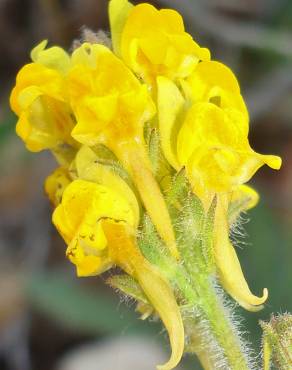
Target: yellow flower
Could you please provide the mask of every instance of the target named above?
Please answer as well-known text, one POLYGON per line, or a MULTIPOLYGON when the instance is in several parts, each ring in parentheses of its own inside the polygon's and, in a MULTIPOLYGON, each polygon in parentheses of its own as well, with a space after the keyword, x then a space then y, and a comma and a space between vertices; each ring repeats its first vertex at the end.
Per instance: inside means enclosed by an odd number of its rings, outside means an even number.
POLYGON ((109 187, 83 180, 75 180, 65 189, 61 202, 54 212, 52 220, 68 245, 67 256, 76 266, 78 276, 96 275, 108 269, 114 265, 118 265, 138 281, 146 296, 160 316, 169 334, 172 350, 171 357, 167 364, 157 367, 161 370, 169 370, 175 367, 181 359, 184 346, 184 330, 181 315, 171 288, 158 271, 145 260, 135 243, 136 226, 138 222, 135 218, 135 213, 126 199, 109 187))
MULTIPOLYGON (((86 146, 82 146, 76 155, 74 162, 76 169, 77 174, 77 178, 101 184, 109 187, 121 195, 126 199, 131 206, 137 221, 139 220, 140 208, 138 203, 137 198, 130 186, 108 166, 103 164, 99 163, 97 155, 95 154, 93 150, 86 146)), ((138 227, 138 224, 134 226, 138 227)))
POLYGON ((65 188, 70 184, 72 180, 71 179, 69 173, 67 169, 63 167, 58 167, 53 173, 48 176, 45 182, 45 191, 47 194, 51 202, 55 207, 60 204, 65 188))
POLYGON ((250 311, 257 311, 263 308, 262 304, 268 299, 268 290, 264 288, 262 297, 255 296, 250 290, 246 281, 234 248, 229 239, 229 233, 230 225, 227 218, 228 202, 228 196, 219 196, 217 199, 217 204, 215 217, 214 234, 214 253, 217 270, 221 283, 224 288, 241 306, 250 311))
POLYGON ((262 165, 266 164, 275 169, 279 169, 281 165, 281 161, 279 157, 259 154, 252 150, 248 141, 248 124, 244 115, 240 111, 232 109, 222 109, 211 103, 198 103, 193 105, 188 112, 185 120, 179 132, 177 143, 177 151, 178 159, 180 164, 186 166, 187 171, 196 192, 199 194, 207 189, 212 192, 219 193, 232 191, 242 184, 247 182, 262 165))
POLYGON ((121 56, 134 72, 140 76, 148 83, 155 84, 155 77, 161 75, 173 79, 187 77, 194 69, 200 60, 210 60, 210 54, 208 50, 200 47, 185 30, 182 18, 176 11, 169 9, 158 10, 150 4, 140 4, 134 7, 124 0, 111 0, 109 10, 112 36, 114 41, 114 51, 121 56))
POLYGON ((68 80, 68 88, 71 100, 71 104, 77 119, 77 124, 73 130, 72 135, 75 139, 84 144, 91 145, 98 143, 103 143, 115 151, 121 143, 121 141, 134 138, 141 141, 143 134, 143 127, 145 122, 151 119, 155 112, 155 107, 148 93, 146 86, 141 84, 128 68, 105 46, 98 44, 92 44, 84 43, 81 47, 75 50, 72 55, 72 68, 69 73, 68 80))
POLYGON ((74 146, 76 144, 70 135, 71 131, 74 126, 74 122, 70 108, 66 101, 66 89, 63 74, 64 68, 59 67, 68 64, 69 56, 61 49, 56 47, 43 50, 45 44, 41 43, 32 52, 32 56, 35 62, 26 65, 19 71, 16 81, 16 85, 12 91, 10 99, 10 104, 12 109, 19 118, 16 128, 17 133, 25 143, 28 149, 36 152, 45 149, 52 149, 65 143, 74 146))
POLYGON ((261 308, 261 304, 267 299, 268 293, 265 288, 262 298, 254 296, 250 291, 245 279, 235 251, 229 239, 230 224, 238 214, 232 215, 228 218, 228 211, 236 199, 244 202, 238 212, 249 208, 255 205, 258 198, 254 191, 244 185, 262 165, 266 164, 275 169, 279 169, 281 165, 281 159, 275 156, 258 154, 250 148, 248 137, 248 115, 237 83, 231 72, 218 63, 202 62, 186 82, 182 82, 184 96, 176 84, 164 77, 158 77, 158 110, 162 149, 170 164, 178 170, 184 165, 194 191, 202 200, 206 209, 215 195, 217 196, 217 206, 215 218, 214 239, 214 255, 218 273, 221 283, 228 293, 241 305, 249 310, 256 310, 261 308))
POLYGON ((85 43, 79 48, 75 50, 72 56, 72 67, 68 76, 68 86, 72 107, 78 121, 71 135, 78 141, 86 145, 91 146, 98 143, 102 143, 112 150, 132 177, 147 211, 161 236, 165 241, 172 253, 177 257, 178 255, 175 243, 175 238, 170 219, 163 197, 153 175, 150 162, 145 147, 143 132, 144 124, 151 119, 155 112, 155 107, 151 99, 146 86, 142 84, 126 66, 109 49, 102 45, 85 43))
POLYGON ((185 80, 180 81, 186 97, 189 100, 193 103, 202 102, 211 102, 219 107, 223 109, 235 109, 241 112, 248 121, 248 112, 244 101, 241 95, 240 88, 237 79, 231 70, 223 64, 215 61, 204 61, 199 63, 191 75, 185 80))
POLYGON ((120 195, 109 188, 102 185, 82 180, 74 180, 64 191, 61 204, 55 210, 53 216, 53 221, 68 245, 67 254, 68 258, 77 266, 77 274, 81 276, 94 275, 112 266, 107 246, 107 241, 103 231, 102 224, 102 219, 109 219, 122 222, 134 226, 137 222, 134 217, 134 213, 130 206, 120 195))
POLYGON ((70 67, 71 62, 70 57, 65 50, 59 47, 55 46, 51 47, 47 50, 46 48, 48 41, 44 40, 35 47, 31 52, 31 58, 33 62, 40 64, 50 69, 57 70, 61 75, 66 75, 70 67))
POLYGON ((226 78, 225 85, 216 74, 223 67, 209 62, 206 71, 214 69, 214 78, 211 73, 207 73, 205 81, 199 70, 200 78, 190 77, 196 82, 193 87, 198 86, 198 92, 196 98, 192 92, 194 102, 189 109, 188 102, 173 82, 163 77, 158 77, 158 112, 162 146, 165 155, 169 162, 178 170, 184 165, 191 181, 195 192, 203 197, 206 195, 206 191, 211 193, 224 193, 233 191, 240 185, 246 183, 262 165, 266 164, 275 169, 279 169, 281 165, 281 159, 275 156, 258 154, 250 148, 248 137, 248 118, 245 107, 234 79, 230 76, 230 81, 226 78), (213 97, 218 97, 216 104, 211 101, 213 97), (212 91, 217 91, 217 95, 213 95, 212 91), (219 90, 219 81, 221 86, 219 90))

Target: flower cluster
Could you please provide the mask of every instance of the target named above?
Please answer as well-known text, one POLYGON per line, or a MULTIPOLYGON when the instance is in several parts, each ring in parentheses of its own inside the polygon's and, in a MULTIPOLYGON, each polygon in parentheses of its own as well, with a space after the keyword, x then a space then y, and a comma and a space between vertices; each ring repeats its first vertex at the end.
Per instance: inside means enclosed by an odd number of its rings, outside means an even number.
MULTIPOLYGON (((167 370, 175 367, 182 356, 184 345, 184 329, 177 295, 169 271, 184 266, 184 250, 175 228, 175 217, 168 200, 172 185, 181 173, 190 193, 198 199, 202 206, 202 211, 206 216, 215 203, 210 260, 214 261, 214 273, 228 293, 241 305, 250 310, 257 310, 267 298, 267 290, 261 299, 250 292, 229 237, 230 229, 238 213, 254 206, 258 198, 257 193, 245 184, 264 163, 275 169, 281 168, 280 157, 258 154, 249 146, 248 135, 249 117, 237 80, 231 70, 221 63, 212 60, 208 50, 199 46, 185 30, 181 16, 175 11, 167 9, 158 10, 149 4, 133 5, 126 0, 110 0, 109 7, 112 48, 105 46, 97 39, 95 43, 84 42, 70 54, 58 47, 46 48, 48 42, 44 41, 31 51, 32 63, 25 65, 18 74, 11 96, 11 107, 19 118, 16 130, 30 151, 51 150, 61 166, 46 180, 45 189, 54 207, 53 222, 67 244, 67 256, 76 267, 78 276, 96 275, 116 265, 138 283, 147 299, 161 318, 169 334, 173 354, 168 363, 158 368, 167 370), (168 274, 141 247, 142 234, 148 221, 160 242, 160 255, 168 260, 168 274)), ((179 210, 183 202, 175 201, 172 208, 179 210)))

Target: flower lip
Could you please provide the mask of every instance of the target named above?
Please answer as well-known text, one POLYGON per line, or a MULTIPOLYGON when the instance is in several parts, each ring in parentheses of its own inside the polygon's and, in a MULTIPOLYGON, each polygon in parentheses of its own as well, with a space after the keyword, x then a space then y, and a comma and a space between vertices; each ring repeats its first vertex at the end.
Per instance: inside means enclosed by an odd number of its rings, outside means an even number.
POLYGON ((134 213, 127 201, 113 190, 106 186, 90 182, 83 180, 77 179, 67 186, 63 194, 61 202, 55 210, 53 214, 53 221, 68 245, 67 255, 80 271, 87 272, 91 274, 95 271, 102 271, 112 265, 114 261, 110 262, 110 258, 106 252, 107 248, 107 240, 102 227, 104 220, 116 220, 134 227, 134 213), (92 262, 96 261, 96 265, 92 262), (85 264, 88 260, 88 265, 85 264))
POLYGON ((123 13, 123 25, 119 28, 120 42, 117 47, 120 50, 122 57, 129 66, 148 83, 155 85, 155 76, 162 75, 171 78, 182 78, 186 77, 193 71, 199 60, 210 60, 210 54, 208 50, 199 47, 189 34, 185 33, 182 17, 176 11, 169 9, 164 9, 158 10, 153 6, 149 4, 143 3, 128 9, 123 13))

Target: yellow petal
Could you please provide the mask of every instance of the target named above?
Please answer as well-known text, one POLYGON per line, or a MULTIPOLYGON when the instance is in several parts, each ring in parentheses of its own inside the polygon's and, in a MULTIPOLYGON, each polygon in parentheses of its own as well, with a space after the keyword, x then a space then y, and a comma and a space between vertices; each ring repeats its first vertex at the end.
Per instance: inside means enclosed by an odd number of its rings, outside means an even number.
POLYGON ((233 191, 231 195, 230 203, 228 209, 228 215, 229 223, 232 224, 236 219, 239 215, 240 213, 248 210, 256 206, 259 200, 259 194, 251 187, 247 185, 241 185, 233 191))
POLYGON ((157 269, 153 266, 143 257, 136 244, 134 236, 129 233, 124 224, 103 220, 103 226, 109 245, 110 253, 118 266, 122 268, 136 279, 150 302, 160 317, 164 324, 169 336, 172 352, 170 359, 166 364, 156 367, 160 370, 171 370, 180 362, 184 348, 184 329, 181 314, 171 287, 167 281, 162 277, 157 269))
POLYGON ((83 103, 86 108, 91 111, 98 121, 104 122, 104 126, 105 125, 113 120, 116 114, 117 106, 118 95, 116 94, 111 94, 101 97, 99 97, 89 96, 84 99, 83 103))
POLYGON ((45 49, 47 45, 47 40, 44 40, 35 47, 31 52, 31 58, 33 62, 41 64, 48 68, 55 70, 62 74, 66 74, 69 70, 71 62, 69 55, 65 51, 65 50, 61 48, 56 46, 45 49))
POLYGON ((282 160, 279 156, 269 155, 261 155, 261 158, 264 163, 265 164, 269 166, 269 167, 273 169, 278 170, 280 169, 282 164, 282 160))
POLYGON ((242 113, 236 110, 224 110, 211 103, 198 103, 192 105, 188 112, 184 122, 179 132, 177 145, 178 157, 181 163, 186 164, 193 152, 200 147, 207 149, 214 147, 219 149, 223 147, 224 148, 233 149, 237 151, 245 149, 248 147, 248 142, 247 138, 248 132, 248 122, 242 113))
POLYGON ((155 106, 151 99, 149 92, 146 86, 142 84, 124 63, 112 53, 109 49, 102 45, 84 43, 72 54, 73 67, 70 71, 68 79, 68 89, 72 107, 77 119, 77 124, 72 132, 72 136, 82 143, 91 146, 101 142, 114 151, 116 146, 125 139, 136 140, 141 140, 143 135, 143 129, 145 122, 151 119, 155 112, 155 106))
POLYGON ((112 266, 114 262, 110 259, 107 247, 107 240, 103 232, 102 223, 102 219, 108 219, 120 221, 133 227, 135 223, 133 212, 130 206, 124 198, 110 188, 106 187, 102 185, 78 179, 67 186, 63 194, 61 202, 55 210, 53 214, 53 222, 68 245, 67 254, 68 258, 76 265, 78 274, 83 276, 87 274, 90 275, 99 273, 112 266))
POLYGON ((169 361, 163 365, 157 366, 157 369, 162 370, 170 370, 176 367, 180 361, 184 350, 184 328, 180 312, 172 290, 166 280, 162 278, 158 271, 148 263, 145 263, 136 270, 137 279, 145 294, 159 315, 165 326, 168 333, 172 351, 169 361))
POLYGON ((29 108, 37 98, 41 96, 43 94, 41 88, 37 86, 28 86, 21 91, 19 92, 18 99, 18 103, 21 108, 21 109, 25 110, 29 108))
POLYGON ((48 43, 48 40, 44 40, 42 41, 32 49, 30 55, 31 59, 33 62, 37 62, 39 55, 46 47, 48 43))
MULTIPOLYGON (((24 107, 19 99, 20 94, 26 89, 29 88, 31 89, 29 94, 27 94, 31 102, 33 101, 33 97, 35 98, 40 95, 40 92, 53 98, 64 102, 64 85, 63 80, 59 73, 40 64, 34 63, 30 63, 21 68, 17 75, 16 80, 16 85, 13 89, 11 93, 10 100, 10 105, 12 110, 18 115, 20 114, 24 107)), ((23 102, 27 105, 25 101, 23 102)))
POLYGON ((110 167, 102 164, 98 163, 98 158, 91 148, 85 146, 82 146, 78 152, 75 159, 75 163, 78 176, 81 179, 97 183, 108 187, 112 189, 118 193, 126 199, 131 206, 135 215, 135 227, 138 227, 139 221, 139 205, 136 197, 132 190, 122 178, 112 171, 110 167))
POLYGON ((234 190, 237 186, 249 181, 258 169, 265 164, 277 169, 281 166, 281 160, 279 157, 259 154, 251 149, 248 140, 248 122, 246 116, 238 110, 234 109, 222 109, 214 104, 210 103, 196 103, 189 110, 179 132, 177 146, 177 153, 180 164, 186 166, 187 172, 194 187, 204 188, 216 192, 229 192, 234 190))
POLYGON ((262 304, 268 299, 268 292, 266 288, 263 291, 263 297, 258 297, 252 294, 245 279, 236 253, 229 239, 229 228, 226 213, 225 201, 219 197, 217 205, 214 235, 214 254, 220 280, 223 287, 241 306, 250 311, 255 311, 259 310, 263 307, 262 304))
POLYGON ((245 104, 240 92, 240 88, 237 79, 231 70, 223 64, 215 61, 204 61, 200 63, 186 81, 182 81, 182 87, 189 98, 194 102, 212 102, 224 109, 231 109, 229 108, 237 109, 243 113, 248 121, 248 112, 245 104))
POLYGON ((247 185, 240 185, 239 188, 232 193, 231 202, 240 202, 242 205, 241 209, 244 210, 248 210, 256 206, 259 200, 259 194, 251 187, 247 185))
POLYGON ((45 181, 45 191, 47 194, 50 200, 55 207, 61 202, 62 196, 66 187, 70 184, 71 180, 69 175, 68 170, 63 167, 58 167, 53 173, 49 175, 45 181))
POLYGON ((111 0, 109 4, 109 15, 111 34, 113 49, 116 55, 120 56, 120 47, 122 32, 130 11, 134 7, 129 1, 125 0, 111 0))
POLYGON ((168 79, 161 76, 157 78, 157 82, 158 94, 157 99, 159 123, 159 128, 160 132, 161 142, 162 149, 167 160, 174 168, 178 170, 180 166, 177 158, 176 147, 177 128, 178 122, 178 117, 181 112, 185 102, 183 97, 181 93, 175 83, 168 79))
POLYGON ((209 52, 205 49, 200 48, 190 35, 185 32, 182 18, 178 12, 169 9, 157 10, 154 6, 144 3, 133 7, 128 16, 123 28, 120 51, 123 58, 135 73, 141 76, 146 83, 156 86, 156 76, 164 76, 171 79, 188 77, 200 60, 211 58, 209 52))
POLYGON ((166 203, 158 184, 153 174, 149 158, 144 146, 139 143, 133 141, 128 143, 124 142, 119 148, 119 151, 117 156, 131 176, 135 185, 138 190, 143 203, 151 219, 159 234, 164 241, 170 252, 176 259, 179 259, 179 253, 176 244, 175 236, 166 203))
MULTIPOLYGON (((66 92, 64 78, 57 70, 49 68, 39 63, 31 63, 24 66, 19 72, 16 79, 16 85, 13 89, 10 98, 10 104, 13 111, 19 116, 19 120, 16 129, 17 134, 21 137, 30 151, 40 151, 44 149, 52 149, 64 143, 74 147, 79 145, 72 139, 70 133, 75 123, 69 105, 66 101, 66 92)), ((32 53, 38 55, 38 50, 32 53)))

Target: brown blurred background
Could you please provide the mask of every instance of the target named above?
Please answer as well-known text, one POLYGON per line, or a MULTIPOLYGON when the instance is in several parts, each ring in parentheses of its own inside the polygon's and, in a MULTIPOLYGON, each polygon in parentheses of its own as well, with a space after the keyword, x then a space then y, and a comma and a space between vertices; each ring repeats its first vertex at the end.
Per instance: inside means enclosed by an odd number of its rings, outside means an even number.
MULTIPOLYGON (((0 323, 0 370, 153 370, 155 364, 166 359, 167 339, 159 324, 138 321, 133 302, 125 302, 105 286, 103 278, 76 279, 73 268, 64 257, 64 244, 51 225, 49 203, 43 193, 43 179, 56 166, 48 153, 30 154, 14 133, 16 118, 9 110, 8 99, 18 69, 29 60, 30 49, 42 39, 49 39, 50 44, 58 44, 69 49, 73 39, 78 38, 83 24, 94 30, 103 29, 108 30, 107 0, 0 0, 0 77, 1 81, 0 102, 0 323)), ((267 319, 272 312, 292 311, 292 206, 292 2, 288 0, 158 0, 153 2, 156 6, 177 8, 184 16, 187 29, 200 44, 212 50, 213 58, 228 64, 237 74, 251 114, 250 139, 255 149, 263 153, 282 155, 284 165, 279 173, 265 168, 259 171, 252 182, 262 195, 261 204, 244 218, 244 237, 238 237, 242 242, 238 252, 251 288, 258 294, 264 286, 269 289, 270 299, 264 311, 256 314, 245 313, 240 308, 237 313, 246 317, 243 323, 249 330, 248 338, 259 353, 260 330, 256 322, 260 319, 267 319)), ((180 369, 201 369, 194 359, 186 358, 180 369)))

